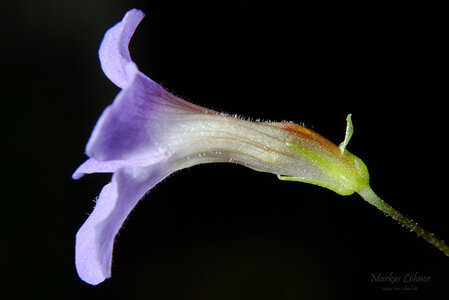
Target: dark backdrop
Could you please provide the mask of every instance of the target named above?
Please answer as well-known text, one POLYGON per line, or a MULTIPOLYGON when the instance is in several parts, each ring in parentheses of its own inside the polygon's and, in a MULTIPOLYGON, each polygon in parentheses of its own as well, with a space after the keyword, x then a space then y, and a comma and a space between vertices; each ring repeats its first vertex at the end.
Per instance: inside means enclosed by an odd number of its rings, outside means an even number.
POLYGON ((447 293, 449 258, 369 205, 356 195, 345 197, 315 186, 279 181, 274 175, 255 172, 240 166, 225 164, 204 165, 179 172, 162 182, 143 199, 120 232, 115 246, 112 278, 93 288, 78 279, 74 265, 74 236, 94 205, 93 200, 110 177, 106 175, 90 175, 79 181, 71 181, 71 173, 85 160, 84 147, 97 118, 119 91, 102 73, 96 53, 105 31, 121 19, 126 11, 134 7, 144 10, 148 15, 138 28, 130 47, 132 56, 142 71, 177 95, 200 105, 253 118, 301 122, 338 144, 344 138, 345 116, 352 112, 355 132, 348 149, 363 159, 370 170, 372 187, 382 198, 441 237, 449 239, 446 168, 448 37, 448 4, 444 1, 367 3, 360 1, 345 3, 315 1, 311 4, 276 1, 23 1, 4 1, 1 27, 3 152, 2 193, 4 233, 1 244, 2 296, 11 299, 40 296, 50 299, 265 299, 343 299, 387 296, 436 298, 447 293), (407 284, 374 283, 373 276, 391 275, 404 277, 408 274, 431 277, 430 282, 411 285, 414 291, 381 291, 386 288, 405 288, 407 284))

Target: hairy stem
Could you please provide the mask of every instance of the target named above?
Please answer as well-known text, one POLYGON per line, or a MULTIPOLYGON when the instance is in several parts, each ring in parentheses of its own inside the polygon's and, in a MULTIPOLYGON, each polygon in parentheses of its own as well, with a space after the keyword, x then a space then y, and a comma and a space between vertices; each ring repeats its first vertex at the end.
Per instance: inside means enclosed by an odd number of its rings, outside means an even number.
POLYGON ((396 210, 391 206, 385 202, 375 194, 369 186, 358 192, 363 199, 391 217, 410 230, 414 232, 421 237, 444 253, 447 256, 449 256, 449 247, 443 241, 438 238, 432 233, 423 228, 417 223, 402 214, 396 210))

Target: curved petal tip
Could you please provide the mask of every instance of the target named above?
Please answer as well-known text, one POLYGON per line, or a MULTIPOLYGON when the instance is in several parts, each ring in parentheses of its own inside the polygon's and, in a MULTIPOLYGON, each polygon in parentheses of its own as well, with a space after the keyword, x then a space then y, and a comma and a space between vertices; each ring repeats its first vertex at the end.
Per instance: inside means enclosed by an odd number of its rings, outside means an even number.
POLYGON ((126 13, 122 21, 117 24, 107 31, 102 42, 99 50, 99 54, 101 66, 104 72, 109 79, 120 88, 125 88, 128 84, 130 80, 130 77, 127 71, 126 65, 132 61, 129 53, 128 46, 131 38, 136 28, 145 15, 145 13, 137 9, 132 9, 126 13))

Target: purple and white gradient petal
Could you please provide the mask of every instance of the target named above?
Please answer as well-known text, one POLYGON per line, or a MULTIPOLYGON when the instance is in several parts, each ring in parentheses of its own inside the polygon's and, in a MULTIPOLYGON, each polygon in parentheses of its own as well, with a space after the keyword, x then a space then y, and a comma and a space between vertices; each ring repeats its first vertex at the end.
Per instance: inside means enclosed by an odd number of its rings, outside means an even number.
POLYGON ((188 136, 185 132, 196 132, 199 127, 195 128, 185 124, 190 120, 192 125, 199 124, 196 114, 214 114, 216 113, 187 102, 170 94, 159 85, 139 71, 129 55, 128 44, 135 29, 144 15, 142 11, 134 9, 126 14, 123 20, 107 31, 100 47, 99 54, 102 67, 108 78, 122 89, 111 105, 106 108, 97 122, 86 147, 86 154, 90 157, 75 172, 72 176, 76 180, 86 174, 99 173, 113 173, 112 181, 103 188, 93 211, 76 235, 75 260, 77 271, 81 279, 90 284, 98 284, 110 276, 112 254, 115 237, 126 218, 138 201, 155 185, 172 172, 187 166, 189 148, 184 145, 188 136))
POLYGON ((122 21, 109 30, 105 35, 99 51, 102 68, 110 80, 123 89, 112 103, 103 113, 94 129, 86 148, 86 152, 90 158, 77 169, 73 175, 74 180, 86 174, 107 172, 114 173, 111 183, 104 186, 96 202, 95 208, 76 235, 75 262, 78 274, 85 282, 95 285, 110 277, 112 253, 115 236, 130 212, 139 200, 156 184, 171 172, 169 166, 163 167, 166 163, 167 153, 154 147, 143 156, 142 150, 148 150, 145 141, 150 141, 140 126, 145 126, 146 120, 141 118, 141 111, 151 110, 151 103, 147 103, 142 97, 161 94, 162 88, 142 74, 131 60, 128 49, 128 44, 135 29, 145 14, 141 11, 134 9, 126 14, 122 21), (134 107, 136 101, 142 104, 134 107))

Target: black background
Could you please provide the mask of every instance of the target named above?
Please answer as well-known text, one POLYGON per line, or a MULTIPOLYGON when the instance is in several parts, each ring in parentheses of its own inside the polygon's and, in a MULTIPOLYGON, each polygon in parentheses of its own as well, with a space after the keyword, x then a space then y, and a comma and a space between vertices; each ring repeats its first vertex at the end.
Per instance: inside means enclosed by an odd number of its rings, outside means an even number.
POLYGON ((119 91, 101 72, 97 52, 105 31, 121 20, 126 11, 134 7, 144 10, 148 15, 138 28, 130 45, 131 56, 142 71, 177 95, 203 106, 256 119, 301 122, 338 144, 343 140, 346 115, 352 112, 355 132, 348 149, 363 159, 370 170, 372 186, 379 196, 441 237, 449 240, 447 185, 447 140, 448 1, 402 2, 332 2, 314 1, 306 4, 280 1, 104 1, 3 1, 1 30, 3 154, 2 193, 4 232, 1 244, 1 296, 11 300, 41 296, 47 299, 234 299, 335 299, 392 297, 433 299, 447 294, 449 258, 369 205, 356 195, 345 197, 312 185, 278 181, 275 176, 228 164, 204 165, 181 171, 162 182, 143 199, 122 228, 115 244, 112 278, 95 287, 87 285, 78 278, 74 265, 74 240, 76 232, 93 208, 95 198, 110 175, 90 175, 78 181, 71 180, 71 173, 85 160, 84 147, 98 117, 119 91), (398 275, 415 274, 432 277, 429 282, 416 284, 416 291, 381 291, 394 285, 372 283, 372 275, 398 275))

